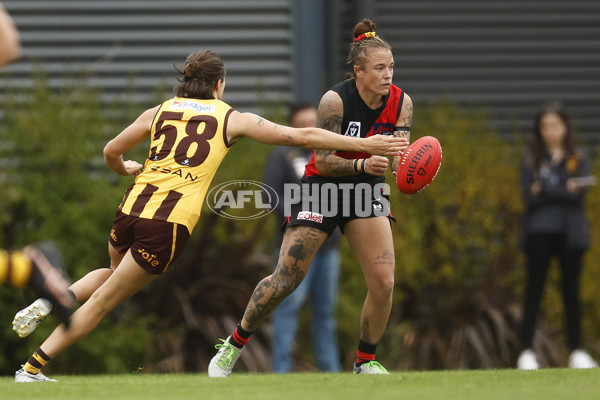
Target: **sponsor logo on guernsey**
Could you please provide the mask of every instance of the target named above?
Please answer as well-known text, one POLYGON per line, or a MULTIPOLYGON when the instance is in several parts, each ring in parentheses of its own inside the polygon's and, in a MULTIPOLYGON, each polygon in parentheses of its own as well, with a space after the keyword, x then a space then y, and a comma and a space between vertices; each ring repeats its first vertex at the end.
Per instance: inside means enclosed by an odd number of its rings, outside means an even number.
POLYGON ((174 100, 171 104, 170 109, 186 109, 201 113, 214 113, 216 110, 216 105, 211 105, 198 103, 193 101, 179 100, 174 100))
POLYGON ((348 125, 347 129, 344 135, 346 136, 355 137, 360 137, 361 123, 360 121, 350 121, 348 125))
POLYGON ((374 123, 373 128, 373 134, 375 134, 392 135, 395 127, 395 123, 374 123))
POLYGON ((300 211, 297 216, 298 221, 299 220, 306 220, 318 223, 322 223, 323 221, 323 215, 321 214, 309 211, 300 211))

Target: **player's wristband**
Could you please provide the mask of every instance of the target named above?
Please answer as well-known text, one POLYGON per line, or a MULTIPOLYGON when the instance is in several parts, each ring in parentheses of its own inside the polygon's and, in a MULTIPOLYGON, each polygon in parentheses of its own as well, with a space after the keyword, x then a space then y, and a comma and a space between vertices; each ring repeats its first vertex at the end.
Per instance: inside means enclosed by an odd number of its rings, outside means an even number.
POLYGON ((362 160, 362 164, 361 166, 362 172, 366 173, 365 167, 366 163, 366 158, 365 158, 363 159, 362 160))
POLYGON ((358 168, 358 159, 354 159, 353 164, 353 169, 355 173, 359 173, 358 168))
POLYGON ((395 127, 393 132, 395 133, 398 132, 398 133, 403 132, 408 132, 410 135, 410 127, 395 127))

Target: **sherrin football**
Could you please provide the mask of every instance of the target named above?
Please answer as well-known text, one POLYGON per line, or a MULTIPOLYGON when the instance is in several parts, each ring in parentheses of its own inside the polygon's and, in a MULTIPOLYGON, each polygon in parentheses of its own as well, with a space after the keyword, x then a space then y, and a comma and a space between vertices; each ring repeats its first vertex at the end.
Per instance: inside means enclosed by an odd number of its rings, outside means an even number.
POLYGON ((432 182, 440 168, 442 159, 442 149, 438 140, 431 136, 424 136, 412 143, 404 152, 399 163, 396 175, 396 183, 400 191, 406 194, 413 194, 422 190, 432 182))

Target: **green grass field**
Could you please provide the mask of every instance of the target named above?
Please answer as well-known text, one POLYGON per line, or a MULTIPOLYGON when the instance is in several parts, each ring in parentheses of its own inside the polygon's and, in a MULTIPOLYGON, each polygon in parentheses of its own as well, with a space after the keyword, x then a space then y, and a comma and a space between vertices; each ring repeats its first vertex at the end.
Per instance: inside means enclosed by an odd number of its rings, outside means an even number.
POLYGON ((15 383, 12 377, 0 377, 0 398, 5 400, 34 398, 38 399, 77 400, 100 399, 106 400, 193 399, 295 400, 342 399, 440 399, 449 400, 480 399, 484 400, 503 399, 515 400, 519 399, 536 400, 566 399, 571 400, 600 399, 600 368, 592 370, 550 369, 536 371, 502 370, 468 371, 394 372, 387 376, 355 376, 349 373, 333 374, 305 373, 281 375, 237 373, 226 379, 210 379, 204 374, 176 374, 154 375, 147 374, 76 376, 53 376, 59 383, 15 383))

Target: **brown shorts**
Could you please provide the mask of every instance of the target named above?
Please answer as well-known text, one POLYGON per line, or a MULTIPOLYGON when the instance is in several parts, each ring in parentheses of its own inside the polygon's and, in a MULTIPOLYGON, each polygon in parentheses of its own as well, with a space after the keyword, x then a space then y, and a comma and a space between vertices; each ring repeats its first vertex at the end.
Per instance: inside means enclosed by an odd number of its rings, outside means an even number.
POLYGON ((190 236, 188 229, 183 225, 162 221, 140 218, 128 215, 118 211, 112 226, 109 242, 121 255, 130 249, 135 261, 148 272, 154 274, 161 274, 180 255, 190 236))

